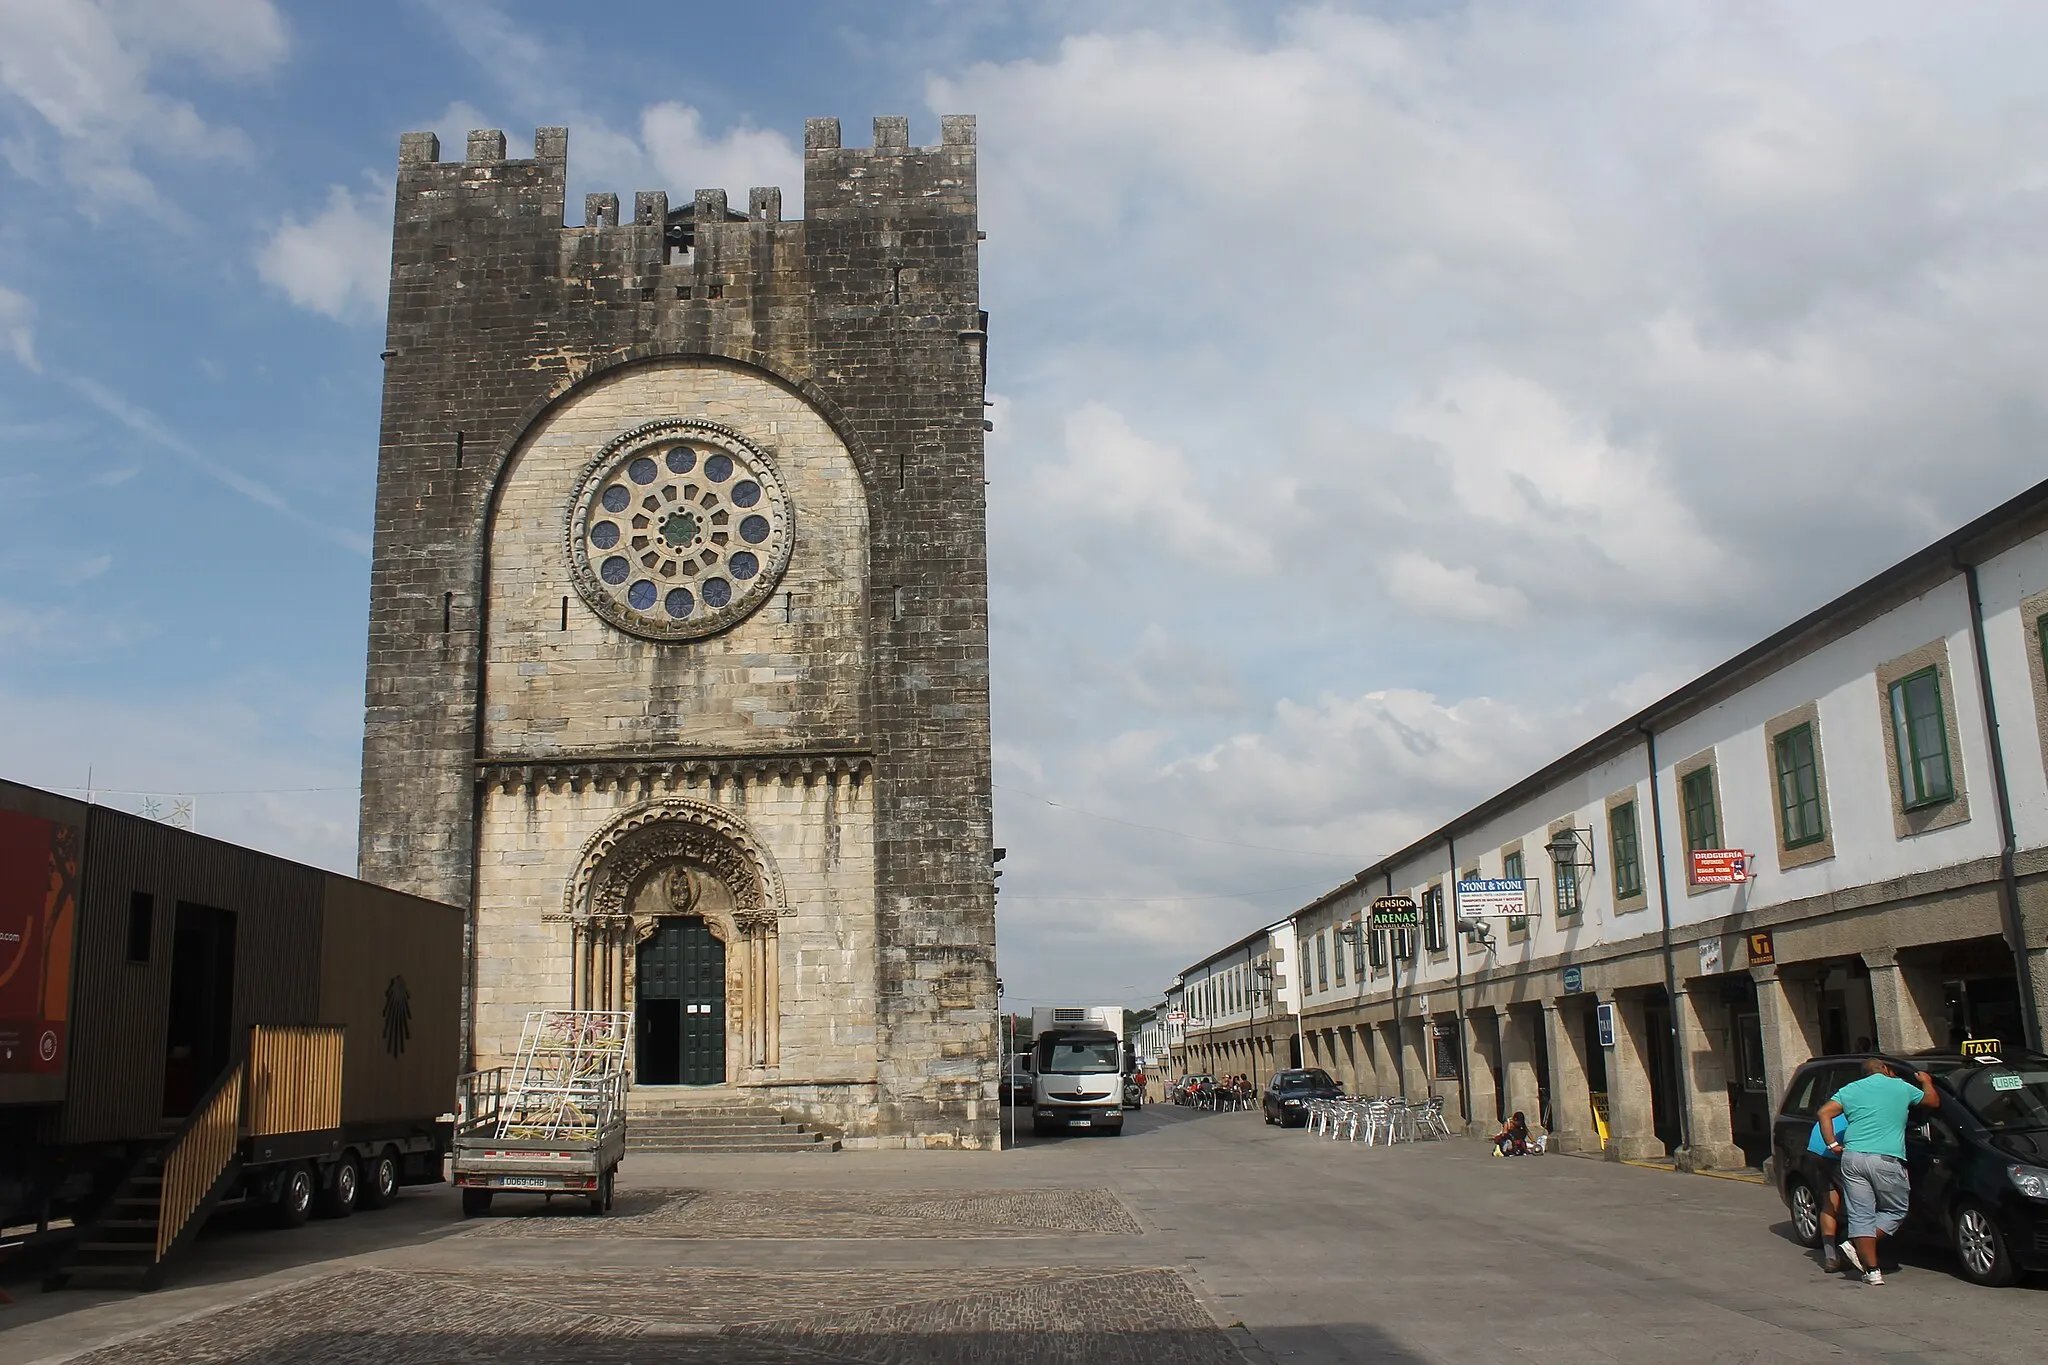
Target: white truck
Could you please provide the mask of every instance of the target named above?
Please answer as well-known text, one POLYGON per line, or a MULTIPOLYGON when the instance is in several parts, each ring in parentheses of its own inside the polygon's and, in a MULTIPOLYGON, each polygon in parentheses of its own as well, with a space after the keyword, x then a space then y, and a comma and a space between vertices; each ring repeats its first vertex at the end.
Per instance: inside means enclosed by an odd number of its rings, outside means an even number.
POLYGON ((1039 1137, 1063 1131, 1098 1131, 1121 1134, 1124 1118, 1125 1039, 1123 1007, 1113 1006, 1037 1006, 1033 1012, 1033 1129, 1039 1137))

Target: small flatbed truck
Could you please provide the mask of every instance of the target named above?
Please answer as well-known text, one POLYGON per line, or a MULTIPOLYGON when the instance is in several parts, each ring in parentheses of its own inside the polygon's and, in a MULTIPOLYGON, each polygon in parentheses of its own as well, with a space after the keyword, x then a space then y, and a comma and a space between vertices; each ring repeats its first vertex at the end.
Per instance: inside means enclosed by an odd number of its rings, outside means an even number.
POLYGON ((540 1011, 528 1013, 516 1063, 462 1076, 453 1144, 453 1181, 460 1189, 465 1217, 485 1214, 500 1192, 585 1198, 592 1214, 602 1214, 611 1207, 615 1174, 624 1157, 626 1064, 631 1015, 622 1012, 540 1011))

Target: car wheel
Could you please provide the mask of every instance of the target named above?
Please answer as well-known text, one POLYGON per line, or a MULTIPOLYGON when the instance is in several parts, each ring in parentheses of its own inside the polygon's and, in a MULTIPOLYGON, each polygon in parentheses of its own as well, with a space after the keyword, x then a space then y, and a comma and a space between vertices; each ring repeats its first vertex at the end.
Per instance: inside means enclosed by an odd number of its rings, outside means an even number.
POLYGON ((344 1155, 335 1166, 327 1187, 321 1190, 317 1202, 317 1211, 321 1217, 335 1219, 348 1217, 354 1210, 360 1191, 360 1171, 353 1156, 344 1155))
POLYGON ((399 1159, 395 1151, 387 1148, 370 1161, 358 1193, 358 1206, 365 1209, 379 1209, 387 1206, 397 1197, 401 1184, 401 1173, 399 1159))
POLYGON ((463 1188, 461 1204, 464 1217, 476 1217, 487 1213, 491 1208, 493 1197, 493 1190, 478 1188, 463 1188))
POLYGON ((1820 1239, 1818 1199, 1812 1187, 1803 1179, 1795 1177, 1788 1179, 1787 1194, 1794 1236, 1801 1246, 1812 1248, 1819 1245, 1820 1239))
POLYGON ((1964 1204, 1956 1210, 1951 1221, 1952 1243, 1966 1277, 1977 1284, 2000 1287, 2015 1283, 2018 1270, 1999 1227, 1988 1211, 1976 1204, 1964 1204))
POLYGON ((595 1215, 601 1215, 611 1208, 612 1200, 613 1173, 607 1169, 600 1178, 598 1189, 592 1192, 588 1198, 589 1212, 595 1215))
POLYGON ((279 1227, 294 1228, 305 1224, 310 1214, 317 1187, 312 1168, 304 1163, 297 1163, 287 1169, 282 1178, 276 1199, 271 1211, 273 1220, 279 1227))

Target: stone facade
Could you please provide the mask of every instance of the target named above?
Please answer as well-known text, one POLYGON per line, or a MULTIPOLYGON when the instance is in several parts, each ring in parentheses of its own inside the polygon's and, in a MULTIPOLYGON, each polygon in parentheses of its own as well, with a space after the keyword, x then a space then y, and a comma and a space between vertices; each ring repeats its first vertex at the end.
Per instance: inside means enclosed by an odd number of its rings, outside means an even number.
POLYGON ((843 1128, 851 1145, 991 1146, 996 1128, 983 455, 985 315, 979 309, 973 120, 946 118, 939 147, 910 147, 905 119, 877 119, 874 148, 841 148, 836 120, 807 124, 805 219, 782 221, 780 190, 752 189, 744 214, 714 190, 671 212, 666 194, 640 193, 623 223, 615 195, 590 195, 582 228, 563 226, 566 131, 540 129, 532 159, 507 159, 502 133, 472 133, 465 162, 444 162, 430 133, 401 140, 372 590, 360 861, 365 878, 470 907, 469 1053, 479 1067, 505 1059, 530 1008, 639 1009, 642 946, 677 918, 699 917, 724 952, 724 1084, 843 1128))

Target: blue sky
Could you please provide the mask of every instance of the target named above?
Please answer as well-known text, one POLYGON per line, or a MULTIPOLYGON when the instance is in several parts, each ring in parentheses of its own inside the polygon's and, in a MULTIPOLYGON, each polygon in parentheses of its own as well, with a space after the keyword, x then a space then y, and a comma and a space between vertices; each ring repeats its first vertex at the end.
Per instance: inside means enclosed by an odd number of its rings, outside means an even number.
POLYGON ((0 0, 0 774, 49 786, 197 794, 202 829, 330 866, 351 868, 390 180, 399 132, 503 127, 516 149, 539 123, 570 126, 572 193, 781 183, 795 212, 802 118, 910 114, 914 139, 935 142, 939 113, 979 115, 995 431, 989 446, 1002 959, 1012 998, 1149 997, 1178 966, 1292 906, 1655 695, 2039 478, 2048 367, 2048 103, 2035 66, 2048 16, 2038 5, 1595 3, 1394 5, 965 3, 544 6, 420 0, 323 5, 271 0, 0 0))

